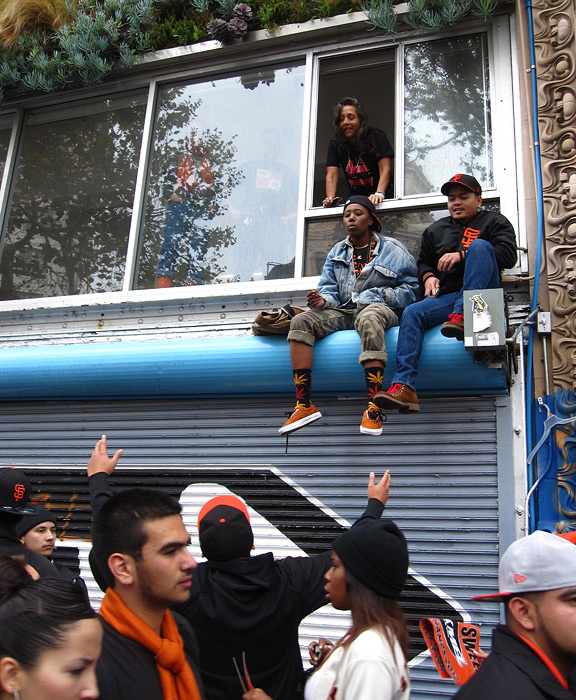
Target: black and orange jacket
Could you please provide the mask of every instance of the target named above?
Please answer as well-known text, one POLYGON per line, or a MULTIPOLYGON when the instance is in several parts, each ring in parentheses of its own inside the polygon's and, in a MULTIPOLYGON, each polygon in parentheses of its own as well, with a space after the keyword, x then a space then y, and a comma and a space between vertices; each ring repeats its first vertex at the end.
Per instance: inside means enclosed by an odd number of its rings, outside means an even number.
POLYGON ((491 243, 500 270, 510 268, 516 263, 517 257, 516 239, 513 227, 506 217, 498 213, 480 209, 475 217, 464 225, 456 222, 450 217, 441 218, 425 229, 422 236, 421 247, 417 263, 419 279, 421 283, 431 274, 440 279, 440 295, 459 291, 462 287, 463 282, 465 253, 471 242, 478 238, 491 243), (437 271, 437 263, 444 253, 461 252, 461 264, 456 265, 452 270, 443 272, 437 271))

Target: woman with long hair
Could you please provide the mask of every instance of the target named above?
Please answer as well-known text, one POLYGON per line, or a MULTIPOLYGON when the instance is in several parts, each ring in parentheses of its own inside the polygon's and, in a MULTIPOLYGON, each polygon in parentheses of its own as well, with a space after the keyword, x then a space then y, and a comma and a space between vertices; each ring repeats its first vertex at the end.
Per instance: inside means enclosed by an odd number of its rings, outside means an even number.
POLYGON ((335 137, 329 143, 326 165, 326 196, 322 203, 324 207, 334 206, 337 188, 339 167, 342 167, 348 183, 350 195, 355 194, 367 196, 375 204, 381 203, 385 198, 390 181, 391 163, 394 153, 386 134, 381 130, 370 125, 367 112, 356 98, 344 97, 336 106, 334 112, 335 137))
POLYGON ((43 578, 33 580, 20 562, 0 554, 0 700, 91 700, 99 697, 95 668, 100 651, 102 628, 82 589, 74 582, 57 578, 43 578))
MULTIPOLYGON (((333 648, 310 677, 304 691, 305 700, 407 700, 411 691, 407 665, 408 633, 404 618, 397 601, 405 584, 408 568, 408 551, 404 535, 392 521, 364 518, 336 539, 333 545, 332 566, 325 575, 327 598, 335 609, 351 611, 352 626, 333 648)), ((258 688, 243 695, 243 700, 267 700, 268 696, 258 688)))

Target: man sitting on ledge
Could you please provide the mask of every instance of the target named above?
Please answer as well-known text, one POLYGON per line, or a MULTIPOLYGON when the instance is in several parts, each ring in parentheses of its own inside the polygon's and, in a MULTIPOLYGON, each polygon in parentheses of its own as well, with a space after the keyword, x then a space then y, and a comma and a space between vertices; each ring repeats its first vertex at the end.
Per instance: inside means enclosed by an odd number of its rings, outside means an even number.
POLYGON ((294 412, 279 430, 280 434, 292 432, 320 418, 321 414, 311 401, 311 378, 313 359, 313 346, 316 340, 340 330, 356 329, 360 336, 361 350, 359 361, 364 367, 369 403, 363 415, 360 431, 365 434, 381 435, 382 431, 382 417, 371 397, 382 389, 383 371, 387 358, 385 347, 385 330, 398 324, 399 316, 404 308, 416 300, 418 288, 417 272, 415 260, 401 243, 392 238, 381 236, 381 224, 376 216, 374 204, 365 196, 353 195, 344 204, 343 220, 349 236, 334 246, 327 257, 317 289, 311 290, 307 296, 309 310, 292 318, 288 336, 297 400, 294 412))
POLYGON ((444 336, 464 340, 463 290, 488 289, 501 287, 501 271, 514 265, 517 258, 516 238, 512 224, 501 214, 480 209, 482 189, 475 177, 458 173, 441 186, 441 192, 448 197, 448 208, 450 215, 431 224, 423 233, 418 263, 418 276, 424 288, 424 299, 409 307, 403 314, 398 336, 395 374, 388 392, 379 392, 374 397, 374 404, 383 409, 396 409, 407 413, 419 411, 418 398, 414 390, 425 330, 443 323, 441 331, 444 336))

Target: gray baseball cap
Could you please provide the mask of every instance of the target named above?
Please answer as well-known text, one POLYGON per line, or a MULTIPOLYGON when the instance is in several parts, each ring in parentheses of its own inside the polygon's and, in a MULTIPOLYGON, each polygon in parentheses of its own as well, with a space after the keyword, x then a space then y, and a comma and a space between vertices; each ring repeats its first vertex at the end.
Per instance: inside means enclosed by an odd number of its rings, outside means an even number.
POLYGON ((508 548, 502 557, 499 566, 499 593, 472 597, 472 599, 489 599, 501 601, 507 597, 533 592, 541 592, 576 586, 576 546, 567 540, 545 531, 538 531, 516 541, 508 548))

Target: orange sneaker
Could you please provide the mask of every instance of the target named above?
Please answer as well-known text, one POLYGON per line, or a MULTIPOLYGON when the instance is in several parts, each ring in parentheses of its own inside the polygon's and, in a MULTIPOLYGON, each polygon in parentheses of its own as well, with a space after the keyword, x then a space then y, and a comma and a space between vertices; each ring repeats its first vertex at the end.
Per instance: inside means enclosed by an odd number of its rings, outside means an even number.
POLYGON ((415 392, 409 386, 398 384, 394 384, 385 392, 379 392, 373 396, 372 400, 380 409, 397 409, 401 412, 408 413, 419 411, 419 407, 418 398, 415 392))
POLYGON ((369 408, 364 412, 360 428, 361 434, 381 435, 383 431, 383 421, 382 414, 374 404, 370 403, 369 408))
POLYGON ((278 431, 279 434, 285 434, 299 429, 310 423, 314 422, 322 417, 322 415, 314 405, 307 406, 297 403, 293 413, 283 426, 278 431))

